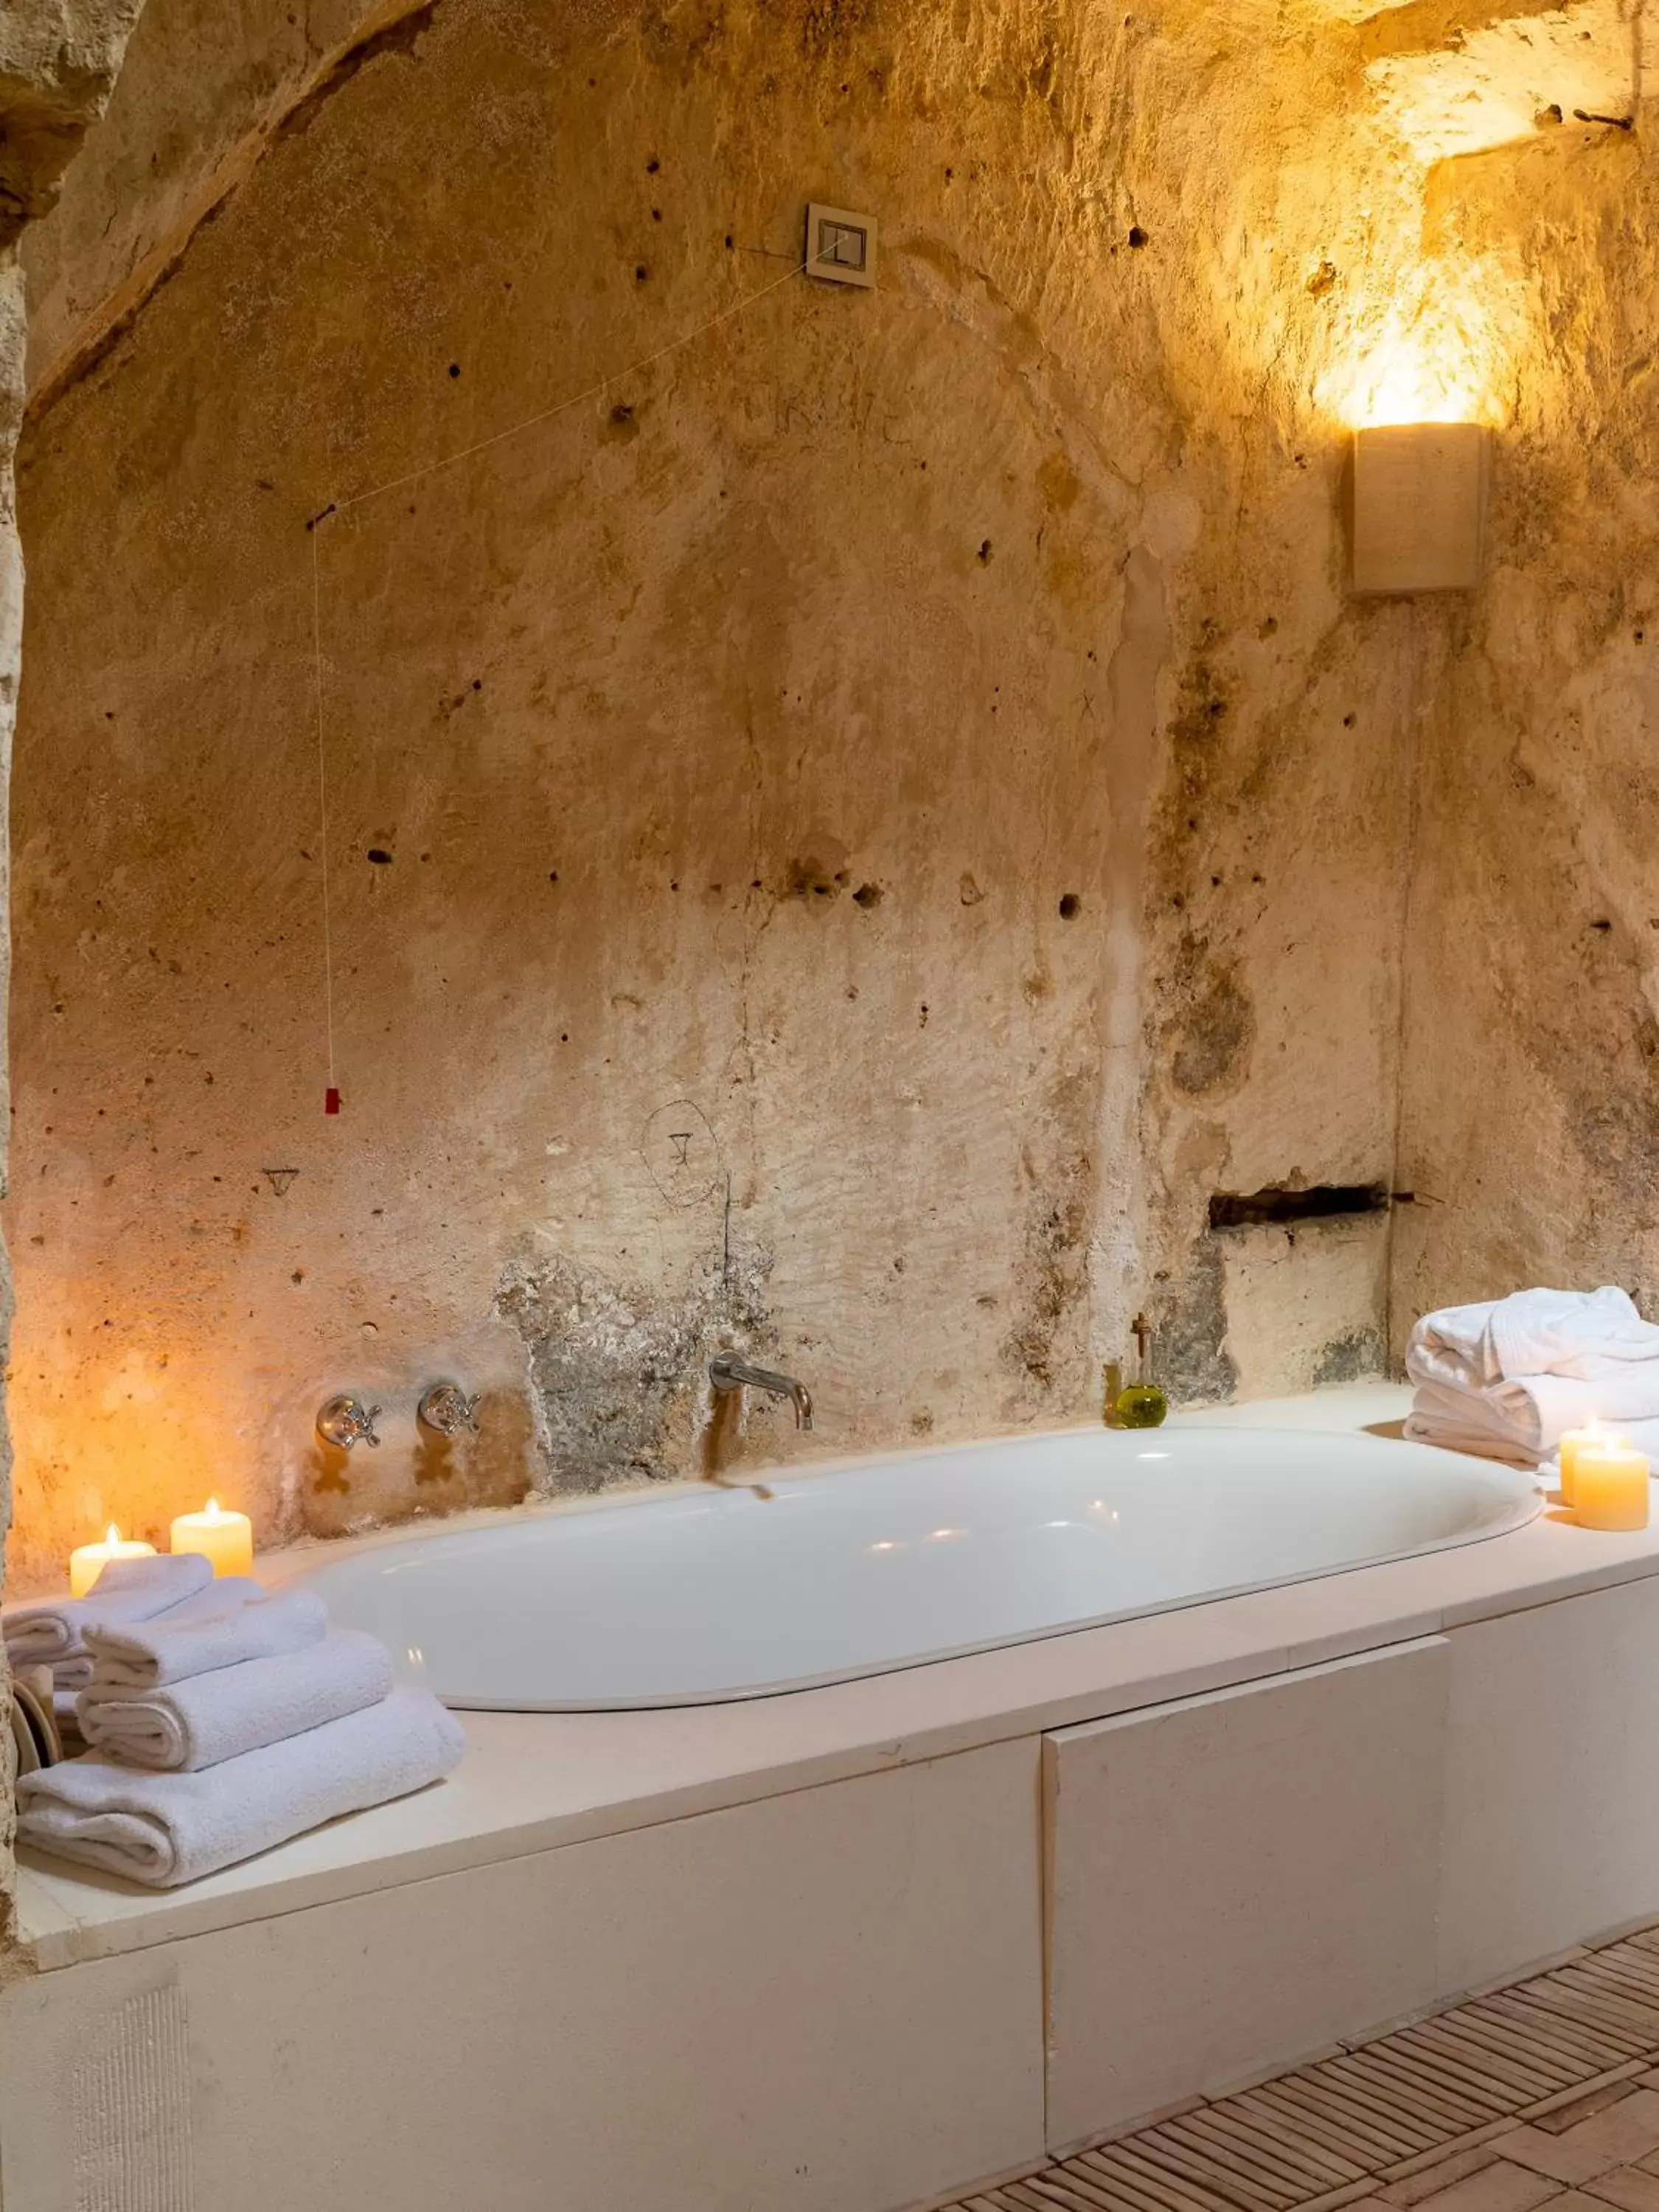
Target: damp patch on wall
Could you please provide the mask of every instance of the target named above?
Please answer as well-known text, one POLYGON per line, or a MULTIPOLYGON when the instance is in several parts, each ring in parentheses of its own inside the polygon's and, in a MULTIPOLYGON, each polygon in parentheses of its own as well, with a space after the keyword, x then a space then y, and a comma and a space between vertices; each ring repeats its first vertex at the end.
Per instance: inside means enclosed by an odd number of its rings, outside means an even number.
POLYGON ((1194 1241, 1181 1277, 1160 1284, 1153 1308, 1152 1372, 1176 1402, 1213 1402, 1230 1399, 1237 1390, 1239 1371, 1226 1346, 1228 1318, 1224 1263, 1218 1246, 1207 1237, 1194 1241))
POLYGON ((1164 1025, 1163 1041, 1170 1082, 1177 1093, 1188 1099, 1210 1099, 1231 1095, 1246 1079, 1256 1029, 1255 1012, 1236 958, 1214 952, 1205 939, 1188 931, 1179 945, 1164 988, 1171 1010, 1164 1025))
MULTIPOLYGON (((522 1503, 531 1490, 534 1454, 532 1410, 523 1390, 495 1386, 481 1393, 477 1431, 449 1437, 424 1428, 414 1429, 413 1449, 392 1449, 340 1450, 312 1437, 297 1485, 300 1522, 306 1535, 324 1538, 351 1535, 369 1528, 399 1525, 476 1509, 510 1507, 522 1503)), ((401 1412, 409 1431, 408 1406, 416 1387, 412 1378, 403 1377, 400 1388, 383 1392, 394 1423, 401 1412)))
POLYGON ((1312 1379, 1315 1389, 1353 1382, 1381 1376, 1386 1366, 1386 1351, 1381 1327, 1367 1327, 1350 1331, 1330 1340, 1322 1349, 1316 1362, 1312 1379))
POLYGON ((592 1492, 608 1486, 691 1473, 701 1415, 707 1410, 707 1361, 720 1350, 763 1351, 767 1341, 767 1286, 773 1263, 769 1250, 753 1247, 709 1255, 679 1292, 618 1281, 559 1254, 529 1249, 514 1256, 502 1269, 495 1295, 495 1311, 516 1329, 525 1346, 549 1491, 557 1493, 592 1492))

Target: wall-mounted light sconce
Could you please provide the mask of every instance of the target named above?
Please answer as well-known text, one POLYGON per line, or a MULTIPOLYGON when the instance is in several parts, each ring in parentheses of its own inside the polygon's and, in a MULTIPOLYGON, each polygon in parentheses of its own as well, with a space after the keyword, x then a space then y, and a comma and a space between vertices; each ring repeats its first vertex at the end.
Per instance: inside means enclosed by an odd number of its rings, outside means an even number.
POLYGON ((1356 593, 1382 595, 1470 588, 1479 582, 1486 502, 1491 435, 1483 424, 1468 422, 1425 422, 1358 428, 1353 434, 1351 475, 1352 588, 1356 593))

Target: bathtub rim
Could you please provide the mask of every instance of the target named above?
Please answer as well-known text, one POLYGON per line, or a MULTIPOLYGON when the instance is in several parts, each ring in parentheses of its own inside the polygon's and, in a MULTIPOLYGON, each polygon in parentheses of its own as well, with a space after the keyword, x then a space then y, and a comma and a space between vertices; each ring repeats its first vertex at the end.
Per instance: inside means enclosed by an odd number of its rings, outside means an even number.
MULTIPOLYGON (((678 1711, 779 1698, 944 1665, 1073 1635, 1085 1634, 1365 1571, 1502 1539, 1533 1523, 1547 1509, 1547 1498, 1528 1474, 1502 1462, 1475 1459, 1476 1466, 1512 1477, 1522 1489, 1504 1517, 1487 1527, 1362 1558, 1055 1624, 1042 1628, 921 1652, 900 1660, 732 1688, 628 1700, 568 1700, 550 1705, 439 1692, 452 1711, 546 1717, 678 1711)), ((755 1480, 719 1485, 736 1503, 741 1493, 828 1479, 874 1463, 900 1470, 947 1455, 1098 1432, 1098 1424, 1082 1425, 793 1463, 783 1468, 758 1470, 755 1480)), ((527 1510, 521 1507, 443 1517, 373 1533, 369 1539, 313 1541, 283 1581, 306 1586, 315 1573, 364 1558, 414 1549, 447 1535, 467 1535, 521 1522, 527 1510)), ((621 1493, 533 1500, 534 1516, 541 1524, 563 1519, 573 1510, 660 1504, 708 1495, 708 1483, 681 1480, 621 1493)), ((1366 1428, 1317 1431, 1291 1424, 1275 1431, 1267 1423, 1176 1422, 1180 1433, 1213 1433, 1218 1427, 1259 1435, 1328 1435, 1339 1440, 1365 1435, 1379 1444, 1389 1442, 1366 1428)), ((1474 1455, 1453 1453, 1442 1455, 1464 1464, 1474 1455)))

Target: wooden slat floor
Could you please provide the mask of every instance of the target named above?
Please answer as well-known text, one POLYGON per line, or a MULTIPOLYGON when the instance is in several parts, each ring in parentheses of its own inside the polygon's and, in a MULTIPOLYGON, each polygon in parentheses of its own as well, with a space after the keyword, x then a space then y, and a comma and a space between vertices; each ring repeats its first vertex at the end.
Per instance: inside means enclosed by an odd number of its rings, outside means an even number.
POLYGON ((1334 2212, 1374 2199, 1367 2212, 1530 2212, 1545 2203, 1559 2212, 1659 2212, 1659 1928, 1579 1954, 1557 1967, 1220 2100, 1206 2101, 1030 2175, 962 2200, 949 2212, 1334 2212))

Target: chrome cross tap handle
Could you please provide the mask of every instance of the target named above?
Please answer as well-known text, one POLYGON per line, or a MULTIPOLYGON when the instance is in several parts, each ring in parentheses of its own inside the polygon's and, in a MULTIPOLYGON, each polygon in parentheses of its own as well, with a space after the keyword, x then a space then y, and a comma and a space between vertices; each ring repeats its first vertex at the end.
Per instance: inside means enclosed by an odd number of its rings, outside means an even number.
POLYGON ((319 1411, 316 1423, 317 1433, 325 1443, 349 1453, 360 1441, 377 1449, 381 1441, 374 1425, 383 1408, 377 1405, 365 1408, 360 1399, 342 1394, 329 1400, 319 1411))
POLYGON ((422 1425, 449 1438, 465 1432, 478 1433, 477 1412, 480 1401, 479 1393, 469 1397, 461 1386, 449 1380, 429 1385, 418 1401, 417 1419, 422 1425))

